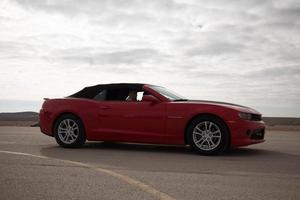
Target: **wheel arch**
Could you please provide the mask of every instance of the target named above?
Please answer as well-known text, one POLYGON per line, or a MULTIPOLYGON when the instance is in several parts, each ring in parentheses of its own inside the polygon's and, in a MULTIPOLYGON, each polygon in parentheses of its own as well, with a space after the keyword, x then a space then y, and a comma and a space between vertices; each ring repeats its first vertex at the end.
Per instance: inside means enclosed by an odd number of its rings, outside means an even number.
POLYGON ((65 115, 72 115, 78 119, 78 121, 79 119, 82 125, 84 130, 84 134, 86 134, 85 123, 84 125, 83 121, 80 116, 72 112, 63 112, 61 113, 60 113, 55 117, 53 121, 52 125, 51 129, 52 127, 52 136, 54 136, 55 126, 56 123, 59 118, 65 115))
POLYGON ((223 118, 215 114, 209 113, 199 113, 195 115, 190 119, 189 119, 186 125, 185 124, 184 135, 184 143, 187 144, 188 144, 187 135, 189 133, 187 133, 188 128, 193 120, 197 119, 195 118, 203 117, 207 116, 216 118, 223 122, 224 125, 228 132, 229 138, 229 142, 228 147, 232 146, 231 145, 231 133, 229 128, 227 124, 223 118))

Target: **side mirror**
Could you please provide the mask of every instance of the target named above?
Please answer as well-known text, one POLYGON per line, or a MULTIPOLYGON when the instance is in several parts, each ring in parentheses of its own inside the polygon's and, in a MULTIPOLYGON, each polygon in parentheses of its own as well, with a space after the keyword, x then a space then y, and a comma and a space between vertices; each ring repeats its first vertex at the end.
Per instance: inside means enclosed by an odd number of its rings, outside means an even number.
POLYGON ((156 103, 160 101, 160 100, 152 95, 143 95, 142 101, 156 103))

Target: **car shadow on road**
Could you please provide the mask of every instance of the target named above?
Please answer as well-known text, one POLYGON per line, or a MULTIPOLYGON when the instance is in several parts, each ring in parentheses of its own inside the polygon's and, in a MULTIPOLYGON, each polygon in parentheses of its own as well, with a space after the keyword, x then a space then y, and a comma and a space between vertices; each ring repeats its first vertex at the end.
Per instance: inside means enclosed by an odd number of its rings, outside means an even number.
POLYGON ((92 142, 85 144, 84 149, 98 149, 116 151, 127 151, 148 152, 152 152, 171 153, 188 154, 192 154, 194 153, 190 147, 188 146, 170 145, 150 144, 129 143, 111 142, 92 142))
MULTIPOLYGON (((189 146, 171 145, 147 144, 131 143, 109 142, 90 142, 92 143, 88 143, 82 148, 87 149, 98 149, 114 151, 123 151, 146 152, 158 153, 179 154, 184 154, 200 156, 198 154, 192 150, 189 146)), ((257 156, 274 155, 278 155, 279 152, 272 151, 263 149, 259 149, 254 147, 243 147, 239 148, 231 149, 224 153, 219 155, 214 155, 217 156, 233 157, 246 156, 257 156)))
MULTIPOLYGON (((118 153, 130 152, 134 154, 160 154, 158 155, 167 154, 183 155, 194 156, 201 156, 193 151, 189 146, 169 145, 144 144, 132 143, 108 142, 87 142, 83 147, 75 149, 70 149, 62 148, 58 146, 49 146, 42 149, 43 152, 58 152, 56 153, 63 152, 68 152, 70 151, 79 153, 99 153, 100 150, 102 154, 103 153, 118 153)), ((262 156, 278 154, 278 152, 271 151, 262 149, 250 148, 241 148, 233 149, 223 154, 216 156, 234 157, 238 157, 262 156)))

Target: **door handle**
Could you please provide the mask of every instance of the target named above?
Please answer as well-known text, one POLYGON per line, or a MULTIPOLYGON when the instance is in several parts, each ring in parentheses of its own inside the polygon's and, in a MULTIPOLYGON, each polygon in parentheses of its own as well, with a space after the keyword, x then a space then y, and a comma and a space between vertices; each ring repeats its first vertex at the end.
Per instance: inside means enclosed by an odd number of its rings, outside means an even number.
POLYGON ((101 106, 100 108, 104 110, 109 109, 111 109, 111 107, 109 106, 101 106))

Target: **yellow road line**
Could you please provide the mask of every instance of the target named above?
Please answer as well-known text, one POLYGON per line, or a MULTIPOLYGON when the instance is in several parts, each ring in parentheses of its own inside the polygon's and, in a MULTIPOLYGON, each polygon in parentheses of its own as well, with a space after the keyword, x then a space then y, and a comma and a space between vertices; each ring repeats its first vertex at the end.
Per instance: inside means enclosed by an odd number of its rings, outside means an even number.
POLYGON ((161 199, 162 200, 174 200, 176 199, 172 197, 167 194, 160 191, 140 181, 134 179, 126 175, 121 174, 108 169, 98 167, 83 163, 75 161, 53 158, 45 156, 36 155, 27 153, 19 152, 8 151, 0 150, 0 153, 3 153, 16 155, 33 157, 43 159, 49 159, 56 160, 75 165, 80 166, 81 166, 94 170, 101 172, 118 179, 129 184, 138 188, 143 191, 152 195, 157 198, 161 199))

